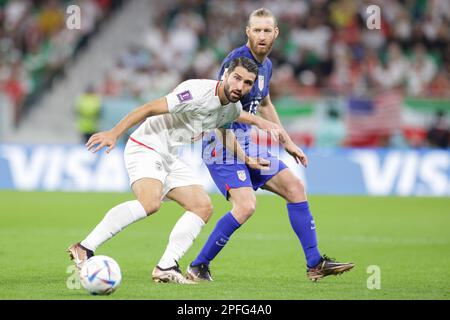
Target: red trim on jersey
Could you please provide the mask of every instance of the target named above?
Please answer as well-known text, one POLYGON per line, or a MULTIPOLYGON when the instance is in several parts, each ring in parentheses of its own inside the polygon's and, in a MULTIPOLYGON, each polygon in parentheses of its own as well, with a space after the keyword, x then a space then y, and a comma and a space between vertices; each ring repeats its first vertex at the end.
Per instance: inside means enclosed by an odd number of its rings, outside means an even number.
POLYGON ((216 157, 216 150, 214 147, 211 153, 212 157, 216 157))
POLYGON ((138 141, 131 137, 129 139, 134 142, 142 146, 151 150, 156 151, 156 150, 138 141))
POLYGON ((229 185, 227 184, 225 184, 226 190, 227 192, 231 189, 229 185))
POLYGON ((215 96, 219 95, 218 94, 218 88, 220 81, 218 81, 216 85, 215 92, 215 96))

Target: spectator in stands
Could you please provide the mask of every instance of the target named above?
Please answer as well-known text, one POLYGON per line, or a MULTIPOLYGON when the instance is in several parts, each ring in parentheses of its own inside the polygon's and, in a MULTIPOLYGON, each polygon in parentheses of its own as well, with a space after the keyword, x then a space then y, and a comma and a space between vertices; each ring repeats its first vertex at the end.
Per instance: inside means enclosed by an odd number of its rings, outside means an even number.
POLYGON ((421 43, 417 43, 414 48, 414 55, 411 62, 409 67, 409 71, 407 75, 408 80, 407 93, 411 95, 417 96, 425 93, 425 90, 428 85, 433 79, 437 71, 437 67, 435 63, 427 54, 425 46, 421 43))
POLYGON ((90 84, 85 91, 85 93, 78 97, 76 103, 75 108, 77 115, 77 127, 85 142, 87 142, 92 134, 98 131, 98 127, 99 119, 101 111, 101 98, 95 91, 94 87, 90 84))
POLYGON ((339 93, 343 94, 350 93, 355 82, 358 77, 359 71, 356 65, 353 61, 350 50, 348 48, 344 43, 340 42, 334 46, 333 55, 333 61, 334 67, 331 75, 329 80, 329 84, 332 89, 339 93))
POLYGON ((427 133, 427 138, 429 145, 433 147, 444 148, 449 148, 450 144, 450 130, 445 113, 442 111, 438 111, 435 116, 435 120, 430 128, 427 133))
POLYGON ((39 25, 41 30, 46 37, 52 35, 61 29, 64 24, 64 12, 60 6, 57 0, 47 0, 44 5, 43 8, 39 14, 38 19, 39 25))
POLYGON ((378 64, 374 69, 372 74, 374 78, 378 85, 385 89, 389 89, 401 87, 405 83, 406 79, 406 75, 408 71, 408 61, 404 57, 400 47, 397 42, 392 42, 388 47, 387 54, 386 63, 382 64, 378 64))
POLYGON ((17 127, 18 126, 24 100, 29 88, 28 83, 27 76, 20 62, 16 61, 9 69, 8 76, 2 81, 0 81, 0 90, 5 92, 13 108, 14 121, 14 125, 17 127))
POLYGON ((107 97, 119 96, 121 94, 122 88, 122 84, 120 80, 116 78, 115 73, 109 71, 105 73, 103 82, 100 89, 100 94, 107 97))
POLYGON ((87 35, 91 33, 96 29, 99 19, 102 15, 101 9, 96 1, 92 0, 82 0, 79 5, 82 13, 82 17, 81 22, 82 22, 81 31, 83 34, 87 35))
POLYGON ((323 148, 332 148, 339 147, 343 146, 346 136, 347 132, 344 123, 340 117, 339 111, 335 107, 330 107, 327 112, 327 116, 323 124, 320 125, 319 129, 316 133, 315 142, 315 146, 323 148))
POLYGON ((281 65, 273 71, 272 82, 277 83, 282 83, 282 86, 274 86, 274 90, 271 91, 271 95, 273 98, 277 98, 280 96, 296 96, 301 97, 302 90, 299 81, 295 77, 293 67, 291 64, 285 64, 281 65))
POLYGON ((430 96, 435 97, 439 97, 446 98, 450 97, 450 73, 444 69, 443 69, 438 72, 438 73, 434 79, 431 83, 429 87, 429 92, 430 96))
POLYGON ((9 31, 13 31, 19 27, 20 23, 26 16, 30 10, 30 6, 26 0, 10 0, 6 5, 4 11, 5 18, 4 21, 4 26, 5 30, 9 31))
POLYGON ((135 71, 139 69, 148 67, 150 63, 150 57, 149 52, 137 45, 131 45, 126 52, 123 53, 120 59, 122 64, 128 69, 135 71))

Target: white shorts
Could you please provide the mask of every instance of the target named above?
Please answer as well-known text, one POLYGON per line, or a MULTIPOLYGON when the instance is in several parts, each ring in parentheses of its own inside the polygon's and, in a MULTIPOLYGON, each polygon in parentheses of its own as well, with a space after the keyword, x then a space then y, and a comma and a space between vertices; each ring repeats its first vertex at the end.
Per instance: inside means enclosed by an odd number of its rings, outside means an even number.
POLYGON ((165 197, 169 191, 175 188, 180 187, 194 185, 202 185, 202 183, 194 177, 186 164, 180 160, 177 156, 173 156, 168 159, 164 157, 156 151, 151 149, 147 146, 138 143, 128 139, 124 153, 124 158, 130 181, 130 186, 136 181, 143 178, 152 178, 161 181, 163 185, 163 189, 162 200, 169 200, 165 197))

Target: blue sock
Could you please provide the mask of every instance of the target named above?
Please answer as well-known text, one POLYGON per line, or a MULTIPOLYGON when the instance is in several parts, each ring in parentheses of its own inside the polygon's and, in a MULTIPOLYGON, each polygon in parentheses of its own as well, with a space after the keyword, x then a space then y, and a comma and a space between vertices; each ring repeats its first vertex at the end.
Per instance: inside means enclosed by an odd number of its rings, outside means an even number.
POLYGON ((233 216, 230 211, 218 221, 213 231, 197 257, 192 263, 193 266, 204 264, 209 265, 210 261, 213 260, 226 244, 234 231, 240 227, 239 223, 233 216))
POLYGON ((306 258, 308 267, 313 267, 317 265, 320 261, 321 256, 317 246, 318 244, 315 227, 314 221, 309 209, 308 203, 306 200, 305 202, 293 203, 288 203, 287 206, 290 222, 293 229, 300 241, 306 258))

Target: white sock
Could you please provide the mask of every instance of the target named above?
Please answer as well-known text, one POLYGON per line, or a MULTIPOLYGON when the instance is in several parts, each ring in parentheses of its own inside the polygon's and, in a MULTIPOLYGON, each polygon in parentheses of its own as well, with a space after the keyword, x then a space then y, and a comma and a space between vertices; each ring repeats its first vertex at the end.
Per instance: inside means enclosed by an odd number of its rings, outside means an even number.
POLYGON ((81 245, 90 250, 94 251, 103 243, 112 237, 130 224, 146 217, 146 213, 143 207, 139 201, 135 200, 122 203, 109 210, 103 219, 87 237, 81 243, 81 245))
POLYGON ((158 264, 160 268, 164 269, 172 267, 176 265, 176 261, 179 261, 180 259, 191 246, 205 224, 203 220, 199 216, 192 212, 186 211, 180 219, 176 223, 169 237, 169 242, 165 251, 161 259, 158 264))

